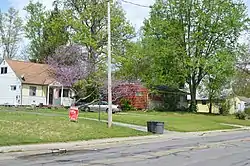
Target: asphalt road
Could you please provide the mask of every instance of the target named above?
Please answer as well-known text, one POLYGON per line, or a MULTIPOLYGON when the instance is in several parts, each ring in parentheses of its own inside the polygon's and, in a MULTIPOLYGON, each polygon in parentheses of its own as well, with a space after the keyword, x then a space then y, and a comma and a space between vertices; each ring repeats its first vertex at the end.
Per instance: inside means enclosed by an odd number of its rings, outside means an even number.
POLYGON ((167 166, 165 165, 174 166, 250 166, 250 131, 226 133, 221 135, 213 136, 208 136, 204 135, 197 137, 167 140, 162 139, 160 140, 152 140, 146 143, 142 143, 137 142, 128 144, 119 144, 112 147, 107 147, 100 149, 90 149, 64 153, 66 154, 50 154, 34 156, 21 156, 10 159, 4 159, 0 157, 0 165, 3 166, 74 166, 129 166, 167 166))

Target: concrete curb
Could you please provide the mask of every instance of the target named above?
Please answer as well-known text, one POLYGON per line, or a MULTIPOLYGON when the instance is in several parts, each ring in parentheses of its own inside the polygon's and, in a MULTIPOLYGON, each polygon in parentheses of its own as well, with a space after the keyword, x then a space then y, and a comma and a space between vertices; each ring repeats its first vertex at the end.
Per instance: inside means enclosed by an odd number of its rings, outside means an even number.
POLYGON ((0 147, 0 153, 22 152, 33 151, 46 151, 50 153, 54 150, 59 149, 71 149, 86 148, 90 148, 96 146, 105 145, 127 141, 133 141, 146 140, 158 138, 165 136, 163 135, 152 135, 150 136, 131 137, 113 138, 103 139, 84 141, 68 142, 40 144, 20 145, 8 146, 4 146, 0 147))
POLYGON ((231 132, 241 132, 246 130, 250 130, 249 128, 245 129, 241 128, 239 129, 217 130, 213 131, 197 132, 175 133, 167 133, 160 135, 141 136, 133 137, 111 138, 85 141, 69 142, 56 143, 38 144, 22 145, 10 146, 6 146, 0 147, 0 154, 12 154, 25 156, 26 155, 37 155, 41 154, 62 153, 68 151, 85 150, 103 148, 127 144, 135 144, 133 145, 145 143, 155 142, 163 140, 166 141, 174 139, 184 139, 198 137, 209 136, 222 135, 231 132))

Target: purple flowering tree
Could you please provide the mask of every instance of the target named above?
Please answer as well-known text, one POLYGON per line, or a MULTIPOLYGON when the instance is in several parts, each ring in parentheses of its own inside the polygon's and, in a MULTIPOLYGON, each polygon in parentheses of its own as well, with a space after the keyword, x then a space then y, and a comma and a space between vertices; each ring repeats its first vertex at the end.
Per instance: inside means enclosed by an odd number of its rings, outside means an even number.
MULTIPOLYGON (((142 87, 143 87, 142 83, 139 81, 131 81, 121 80, 117 80, 113 78, 112 79, 112 101, 115 103, 119 103, 122 98, 128 98, 135 95, 136 92, 142 87)), ((105 80, 104 85, 101 90, 103 95, 104 99, 107 100, 108 93, 107 86, 107 80, 106 82, 105 80)))
MULTIPOLYGON (((97 79, 100 85, 96 85, 96 80, 89 81, 88 78, 93 72, 92 67, 93 69, 93 64, 88 59, 88 54, 86 50, 82 47, 78 45, 70 45, 68 46, 62 46, 58 48, 54 54, 48 57, 47 62, 51 68, 52 73, 58 82, 59 82, 65 86, 71 87, 78 92, 77 97, 79 94, 78 100, 82 99, 93 98, 88 100, 96 100, 99 92, 103 94, 104 100, 107 96, 107 82, 106 78, 101 78, 97 79), (90 87, 90 91, 86 90, 90 87)), ((133 81, 133 83, 127 81, 123 81, 117 80, 114 77, 112 80, 112 96, 114 101, 130 96, 133 96, 139 87, 140 86, 134 86, 140 84, 140 82, 133 81)))
POLYGON ((71 87, 79 80, 85 79, 89 74, 87 70, 88 66, 87 54, 83 47, 82 47, 78 45, 71 45, 67 46, 62 46, 58 48, 54 54, 48 57, 47 62, 52 69, 52 73, 58 82, 59 82, 65 86, 67 86, 71 87))

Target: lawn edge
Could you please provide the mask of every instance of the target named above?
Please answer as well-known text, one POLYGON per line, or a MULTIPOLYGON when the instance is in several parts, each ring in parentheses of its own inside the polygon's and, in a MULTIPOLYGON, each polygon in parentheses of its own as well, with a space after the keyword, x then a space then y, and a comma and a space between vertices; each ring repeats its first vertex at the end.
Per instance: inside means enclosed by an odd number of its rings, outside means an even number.
MULTIPOLYGON (((250 128, 237 128, 237 129, 215 130, 210 131, 190 132, 184 132, 168 133, 160 135, 138 136, 112 138, 96 139, 84 141, 61 142, 60 142, 40 144, 33 144, 4 146, 0 146, 0 154, 10 154, 22 156, 30 155, 49 154, 53 153, 57 151, 60 153, 60 150, 70 151, 81 150, 86 150, 96 148, 106 147, 110 147, 113 145, 128 143, 136 142, 139 143, 143 143, 137 141, 142 141, 147 142, 151 140, 163 139, 168 140, 181 138, 185 138, 214 135, 222 134, 230 132, 235 132, 250 131, 250 128)), ((1 155, 0 158, 1 160, 1 155)))

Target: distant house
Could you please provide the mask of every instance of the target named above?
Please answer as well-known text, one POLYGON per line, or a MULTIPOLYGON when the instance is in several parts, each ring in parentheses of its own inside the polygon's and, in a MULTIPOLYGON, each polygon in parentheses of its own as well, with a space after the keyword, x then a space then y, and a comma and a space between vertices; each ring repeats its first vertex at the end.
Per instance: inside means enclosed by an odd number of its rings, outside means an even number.
POLYGON ((50 68, 47 64, 41 64, 21 61, 5 59, 1 62, 0 67, 1 71, 0 76, 0 105, 40 105, 38 104, 46 105, 50 105, 57 106, 61 105, 66 106, 70 106, 74 100, 71 98, 74 94, 74 91, 69 88, 71 87, 64 87, 62 83, 56 81, 56 79, 52 76, 50 68))
POLYGON ((151 109, 164 109, 164 111, 181 111, 187 109, 188 105, 187 98, 188 93, 181 89, 177 88, 173 88, 165 85, 160 85, 162 86, 157 86, 151 89, 153 89, 154 90, 149 93, 149 104, 148 108, 151 109))
MULTIPOLYGON (((218 99, 213 101, 212 108, 212 113, 217 114, 219 114, 220 106, 220 105, 226 98, 229 102, 230 106, 229 113, 232 114, 233 114, 240 111, 244 111, 246 106, 245 106, 248 102, 250 105, 250 99, 244 98, 246 97, 242 97, 231 95, 226 97, 222 97, 218 99)), ((209 113, 209 101, 208 97, 197 94, 196 96, 197 112, 204 113, 209 113)), ((191 101, 191 97, 189 94, 187 97, 188 102, 190 103, 191 101)))
POLYGON ((132 106, 137 109, 163 109, 167 111, 173 111, 186 109, 188 105, 187 100, 187 93, 179 89, 171 88, 167 86, 158 86, 151 89, 149 89, 139 84, 121 84, 113 89, 115 93, 120 95, 120 98, 124 98, 130 100, 132 106))
POLYGON ((250 107, 250 98, 249 98, 242 96, 237 96, 235 97, 237 100, 236 104, 235 102, 235 106, 237 110, 238 111, 243 111, 248 108, 250 107))
MULTIPOLYGON (((204 96, 199 95, 201 94, 197 94, 196 96, 197 112, 204 113, 209 113, 209 101, 208 97, 204 96)), ((213 102, 212 107, 212 113, 217 114, 219 114, 219 104, 216 100, 216 102, 213 102)), ((191 101, 191 95, 187 95, 187 100, 189 103, 190 105, 191 101)))
MULTIPOLYGON (((127 83, 123 83, 125 84, 121 84, 113 88, 113 96, 114 100, 116 98, 120 100, 121 98, 129 100, 132 106, 137 109, 146 109, 148 106, 148 89, 139 84, 127 83)), ((117 101, 118 103, 120 102, 118 101, 117 101)))

